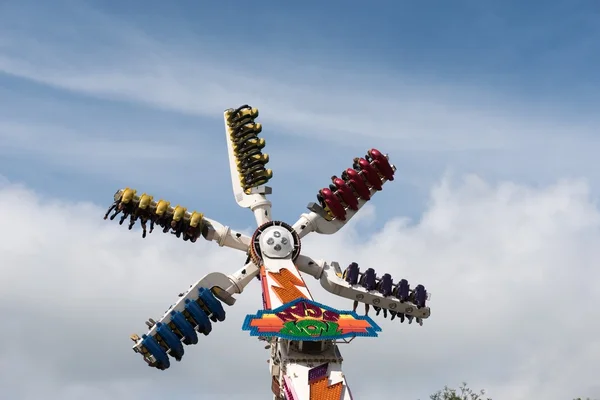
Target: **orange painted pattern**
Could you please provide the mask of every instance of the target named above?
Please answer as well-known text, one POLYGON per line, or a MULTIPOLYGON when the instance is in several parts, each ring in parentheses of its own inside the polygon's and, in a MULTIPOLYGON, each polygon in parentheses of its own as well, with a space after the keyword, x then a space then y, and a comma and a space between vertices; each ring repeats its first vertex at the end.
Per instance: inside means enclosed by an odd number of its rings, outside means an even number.
POLYGON ((310 384, 310 400, 341 400, 344 386, 343 381, 337 383, 332 385, 328 386, 328 377, 324 376, 310 384))
POLYGON ((264 309, 271 309, 270 293, 269 293, 267 280, 266 277, 266 271, 264 266, 260 266, 260 273, 261 283, 263 294, 263 301, 264 309))
MULTIPOLYGON (((280 318, 273 314, 265 314, 259 319, 252 320, 250 325, 257 328, 259 332, 279 332, 283 327, 284 323, 280 318)), ((371 327, 370 323, 365 320, 357 320, 348 315, 341 315, 337 323, 342 333, 356 333, 365 332, 367 328, 371 327)), ((305 319, 311 319, 310 317, 305 319)))
POLYGON ((370 323, 366 320, 356 320, 353 316, 349 315, 341 315, 337 322, 339 326, 343 333, 348 333, 365 332, 367 328, 372 327, 370 323))
POLYGON ((282 303, 285 304, 300 298, 309 298, 297 287, 304 287, 306 286, 303 280, 294 274, 286 268, 282 268, 279 272, 268 272, 269 276, 277 282, 278 286, 272 285, 271 287, 282 303))

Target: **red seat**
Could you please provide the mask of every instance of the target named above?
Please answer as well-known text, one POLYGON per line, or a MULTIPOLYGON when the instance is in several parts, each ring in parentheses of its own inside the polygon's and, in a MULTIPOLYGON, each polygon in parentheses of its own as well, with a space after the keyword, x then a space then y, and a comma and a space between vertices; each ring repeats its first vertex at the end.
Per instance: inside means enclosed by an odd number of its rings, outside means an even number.
POLYGON ((394 171, 391 166, 387 158, 381 152, 376 149, 372 149, 367 152, 367 155, 373 160, 373 164, 380 174, 390 181, 394 181, 394 171))
POLYGON ((319 192, 325 203, 335 218, 342 221, 346 221, 346 212, 338 196, 334 194, 331 190, 327 188, 322 188, 319 192))
POLYGON ((349 168, 344 172, 347 177, 346 181, 356 192, 359 196, 361 198, 366 201, 370 200, 370 191, 362 177, 357 171, 351 168, 349 168))
POLYGON ((333 176, 332 181, 337 189, 337 192, 345 203, 347 204, 350 209, 354 210, 358 210, 358 201, 353 193, 351 188, 345 183, 343 179, 333 176))
POLYGON ((382 183, 378 173, 376 169, 364 158, 360 158, 358 161, 361 171, 369 184, 378 191, 382 190, 382 183))

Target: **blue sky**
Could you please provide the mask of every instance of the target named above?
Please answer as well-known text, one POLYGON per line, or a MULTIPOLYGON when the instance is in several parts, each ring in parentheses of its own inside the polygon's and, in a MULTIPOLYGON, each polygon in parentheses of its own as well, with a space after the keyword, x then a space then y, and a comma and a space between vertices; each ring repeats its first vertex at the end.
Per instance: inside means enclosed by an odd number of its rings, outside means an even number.
POLYGON ((531 183, 547 183, 561 177, 585 177, 596 183, 599 177, 593 163, 599 146, 597 115, 599 78, 600 6, 593 1, 545 2, 444 2, 379 1, 366 8, 344 2, 256 2, 254 6, 237 2, 61 1, 4 1, 0 6, 0 150, 0 170, 9 180, 23 183, 48 194, 108 204, 115 189, 126 184, 197 207, 228 224, 249 225, 252 221, 229 197, 221 117, 223 109, 247 102, 260 107, 275 175, 273 196, 279 217, 292 220, 332 174, 340 171, 372 145, 390 153, 399 170, 399 180, 377 199, 381 218, 397 214, 418 218, 431 185, 449 170, 458 175, 472 171, 493 180, 506 179, 531 183))

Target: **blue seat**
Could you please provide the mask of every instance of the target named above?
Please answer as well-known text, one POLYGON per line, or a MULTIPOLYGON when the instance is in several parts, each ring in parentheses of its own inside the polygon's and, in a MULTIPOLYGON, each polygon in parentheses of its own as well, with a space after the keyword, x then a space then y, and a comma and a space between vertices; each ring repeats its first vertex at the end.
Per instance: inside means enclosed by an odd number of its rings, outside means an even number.
POLYGON ((141 345, 155 358, 156 362, 155 367, 159 369, 164 370, 170 367, 170 362, 167 354, 158 343, 153 336, 146 335, 142 335, 142 341, 141 345))
POLYGON ((207 335, 211 332, 212 328, 211 322, 206 314, 198 304, 198 303, 189 299, 185 299, 185 310, 189 313, 196 323, 198 331, 207 335))
POLYGON ((156 323, 157 328, 156 333, 162 338, 165 343, 170 349, 170 354, 178 361, 180 361, 184 354, 184 349, 182 344, 180 340, 174 332, 170 328, 168 325, 160 322, 156 323))
POLYGON ((184 336, 184 343, 188 345, 193 344, 197 344, 198 338, 194 327, 190 321, 188 321, 182 313, 178 311, 171 311, 171 319, 177 328, 184 336))
POLYGON ((199 298, 210 311, 214 315, 218 321, 224 321, 226 316, 225 311, 220 301, 215 298, 211 290, 206 288, 199 288, 199 298))

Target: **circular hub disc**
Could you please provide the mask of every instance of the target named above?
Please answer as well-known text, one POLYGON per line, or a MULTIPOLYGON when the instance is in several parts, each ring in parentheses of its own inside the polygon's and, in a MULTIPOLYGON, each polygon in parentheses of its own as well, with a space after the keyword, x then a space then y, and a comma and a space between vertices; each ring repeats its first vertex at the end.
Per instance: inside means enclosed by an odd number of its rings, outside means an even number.
POLYGON ((255 264, 260 265, 263 257, 274 259, 283 259, 291 257, 294 262, 300 253, 300 239, 296 231, 289 225, 280 221, 272 221, 262 225, 257 229, 252 238, 252 242, 250 248, 250 254, 252 259, 255 264))
POLYGON ((270 226, 263 231, 259 239, 260 247, 264 256, 271 258, 281 259, 290 256, 294 249, 294 238, 290 232, 278 226, 270 226))

